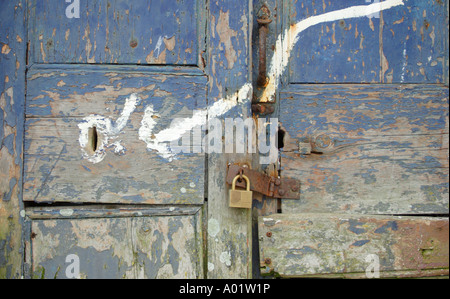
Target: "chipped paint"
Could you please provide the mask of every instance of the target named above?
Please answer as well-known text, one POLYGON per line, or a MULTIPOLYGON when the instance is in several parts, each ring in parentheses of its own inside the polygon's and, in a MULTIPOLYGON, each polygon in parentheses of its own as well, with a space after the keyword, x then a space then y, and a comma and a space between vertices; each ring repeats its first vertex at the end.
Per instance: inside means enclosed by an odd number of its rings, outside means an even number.
POLYGON ((119 118, 114 122, 109 118, 98 115, 91 115, 84 118, 82 122, 78 124, 79 130, 80 128, 79 142, 84 158, 95 164, 101 162, 104 158, 106 154, 106 148, 110 147, 114 147, 116 153, 122 153, 125 149, 120 143, 120 141, 116 141, 111 143, 110 139, 115 139, 120 132, 124 129, 130 117, 131 113, 133 113, 140 100, 135 93, 133 94, 126 98, 124 108, 119 118), (95 128, 99 134, 100 138, 97 139, 101 142, 100 143, 95 151, 89 150, 88 147, 90 143, 89 136, 89 131, 94 128, 95 128))
POLYGON ((36 26, 30 27, 30 46, 35 55, 31 58, 38 63, 46 62, 51 63, 139 64, 196 65, 198 57, 198 36, 203 34, 198 23, 200 19, 196 14, 204 14, 204 7, 195 1, 185 1, 174 4, 166 1, 157 1, 150 4, 146 2, 129 4, 125 3, 98 2, 89 2, 84 5, 80 6, 80 17, 86 22, 68 22, 66 17, 54 18, 55 11, 66 11, 66 5, 64 1, 56 3, 42 3, 38 0, 32 0, 29 5, 34 7, 30 12, 30 18, 36 26), (48 39, 52 40, 51 47, 46 44, 48 39))
POLYGON ((16 0, 1 3, 0 18, 0 46, 1 50, 0 57, 0 279, 17 279, 23 277, 23 264, 25 251, 24 232, 24 224, 22 194, 23 145, 24 135, 23 121, 24 111, 25 67, 26 43, 22 42, 26 39, 26 1, 16 0))
POLYGON ((198 236, 197 225, 198 215, 193 215, 167 216, 119 217, 78 219, 33 220, 31 229, 33 234, 32 243, 32 270, 34 276, 46 278, 65 278, 66 258, 69 254, 76 254, 80 261, 79 269, 81 277, 88 278, 197 278, 204 277, 201 257, 201 240, 198 236))
POLYGON ((220 11, 218 22, 216 26, 216 30, 219 36, 220 40, 220 45, 219 50, 223 45, 227 62, 227 68, 232 70, 237 60, 236 51, 232 44, 232 38, 237 36, 237 32, 231 29, 229 23, 229 11, 226 12, 220 11))
POLYGON ((280 94, 280 119, 287 133, 284 141, 285 147, 281 155, 284 176, 302 179, 302 201, 283 201, 283 207, 294 213, 306 211, 344 213, 397 214, 448 213, 448 173, 442 172, 443 167, 448 167, 448 154, 443 149, 448 148, 448 88, 431 84, 411 85, 391 84, 393 85, 330 84, 332 85, 305 85, 280 94), (311 151, 322 155, 315 154, 305 155, 298 152, 298 142, 304 140, 311 146, 311 151))
POLYGON ((172 122, 168 128, 164 129, 157 133, 153 132, 156 125, 155 119, 160 118, 159 114, 155 112, 152 105, 147 106, 139 130, 139 139, 146 143, 148 149, 157 151, 160 156, 170 161, 176 158, 176 152, 171 148, 169 143, 180 139, 185 133, 190 131, 197 127, 201 127, 207 124, 207 117, 210 119, 220 117, 238 105, 245 105, 249 103, 251 99, 252 89, 252 85, 248 82, 235 93, 225 98, 219 100, 207 108, 207 110, 195 110, 192 117, 188 118, 184 118, 180 121, 172 122))
POLYGON ((293 25, 282 34, 280 34, 276 42, 275 50, 271 60, 268 76, 269 81, 262 95, 261 102, 270 102, 274 100, 274 95, 279 83, 280 79, 288 64, 291 53, 295 45, 298 41, 300 33, 313 26, 323 23, 367 16, 398 6, 404 5, 403 0, 387 0, 387 1, 360 6, 353 6, 348 8, 327 13, 310 17, 299 22, 293 25))

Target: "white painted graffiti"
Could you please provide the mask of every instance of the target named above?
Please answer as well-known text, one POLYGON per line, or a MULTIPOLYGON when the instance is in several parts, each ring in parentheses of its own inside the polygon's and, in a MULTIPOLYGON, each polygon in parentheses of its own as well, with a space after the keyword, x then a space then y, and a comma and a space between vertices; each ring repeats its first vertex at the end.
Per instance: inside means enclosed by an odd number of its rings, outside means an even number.
MULTIPOLYGON (((155 133, 156 121, 160 116, 151 104, 146 107, 139 130, 139 139, 145 143, 148 150, 156 151, 162 158, 172 161, 181 152, 220 152, 218 148, 222 149, 222 129, 209 132, 214 126, 218 127, 222 121, 216 119, 239 105, 248 105, 252 96, 252 85, 248 82, 235 93, 217 101, 203 110, 194 111, 192 118, 176 119, 167 128, 155 133), (201 142, 200 148, 182 142, 181 148, 178 141, 189 133, 193 132, 195 140, 195 132, 208 129, 208 137, 201 142), (215 146, 211 146, 211 141, 216 141, 215 146)), ((352 18, 373 17, 382 11, 404 4, 403 0, 388 0, 381 2, 375 0, 373 4, 354 6, 318 15, 307 18, 293 25, 278 37, 274 53, 271 62, 268 77, 269 81, 262 95, 261 102, 271 102, 274 96, 282 75, 288 64, 291 53, 299 38, 299 34, 309 28, 318 24, 352 18)), ((132 94, 126 99, 123 111, 115 123, 109 118, 98 115, 91 115, 85 118, 78 126, 80 130, 79 142, 83 152, 83 157, 93 163, 100 163, 106 155, 106 149, 113 148, 115 153, 122 154, 126 148, 117 140, 119 133, 125 128, 130 116, 134 111, 140 100, 136 94, 132 94), (90 132, 94 128, 101 137, 97 139, 94 152, 88 150, 90 132)), ((277 155, 277 150, 275 136, 278 123, 278 119, 272 119, 267 123, 246 123, 248 129, 254 126, 258 128, 258 144, 260 153, 268 154, 260 163, 273 163, 277 155), (263 128, 270 127, 269 143, 267 146, 263 128)), ((251 141, 246 147, 248 153, 253 153, 253 146, 255 139, 252 131, 247 140, 251 141)), ((229 143, 225 142, 225 150, 230 149, 229 143)), ((242 149, 241 145, 237 144, 236 149, 242 149)), ((230 132, 229 128, 225 128, 225 133, 230 132)), ((236 120, 232 120, 233 124, 236 125, 236 120)), ((78 1, 74 1, 73 5, 78 1)), ((241 143, 243 139, 239 139, 241 143)))

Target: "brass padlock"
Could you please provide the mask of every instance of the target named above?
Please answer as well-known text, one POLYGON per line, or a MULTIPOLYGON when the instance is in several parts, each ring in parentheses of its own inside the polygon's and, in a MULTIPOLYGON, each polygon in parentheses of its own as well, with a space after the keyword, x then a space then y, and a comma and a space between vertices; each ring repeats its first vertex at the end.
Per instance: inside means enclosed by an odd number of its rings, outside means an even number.
POLYGON ((240 175, 237 175, 234 179, 232 183, 232 188, 229 192, 229 206, 233 208, 244 208, 251 209, 252 207, 252 191, 250 191, 250 181, 248 177, 244 175, 242 175, 242 178, 246 180, 246 190, 236 190, 236 182, 239 177, 241 177, 240 175))

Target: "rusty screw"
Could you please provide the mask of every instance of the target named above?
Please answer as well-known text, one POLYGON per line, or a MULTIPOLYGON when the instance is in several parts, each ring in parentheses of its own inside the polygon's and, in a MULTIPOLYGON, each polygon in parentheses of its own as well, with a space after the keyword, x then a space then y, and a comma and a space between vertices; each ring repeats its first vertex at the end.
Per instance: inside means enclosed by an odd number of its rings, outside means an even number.
POLYGON ((279 189, 278 192, 279 195, 283 196, 285 194, 285 190, 283 189, 279 189))
POLYGON ((267 231, 266 236, 270 238, 271 236, 272 238, 272 232, 268 232, 267 231))
POLYGON ((264 263, 268 265, 271 264, 271 262, 272 262, 270 258, 265 258, 264 262, 266 262, 264 263))
POLYGON ((130 47, 134 48, 137 47, 138 43, 136 40, 132 40, 131 42, 130 40, 130 47))

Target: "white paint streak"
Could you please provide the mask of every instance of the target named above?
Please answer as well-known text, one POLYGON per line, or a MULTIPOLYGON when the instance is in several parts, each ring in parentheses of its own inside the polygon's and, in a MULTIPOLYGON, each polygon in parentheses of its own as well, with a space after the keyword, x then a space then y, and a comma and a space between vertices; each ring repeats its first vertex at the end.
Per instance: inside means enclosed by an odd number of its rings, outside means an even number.
POLYGON ((353 18, 357 18, 372 15, 397 6, 404 5, 403 0, 387 0, 387 1, 375 3, 369 5, 355 6, 307 18, 292 26, 279 36, 276 43, 276 47, 272 58, 268 76, 269 82, 263 93, 261 100, 263 102, 269 102, 274 100, 274 95, 282 74, 288 65, 291 52, 293 49, 299 38, 299 34, 309 28, 318 24, 340 20, 353 18))
POLYGON ((72 216, 74 212, 74 210, 72 209, 61 209, 59 213, 60 213, 60 215, 67 217, 72 216))
POLYGON ((239 104, 246 104, 250 101, 252 93, 252 85, 248 82, 236 93, 225 98, 219 100, 205 110, 195 110, 191 118, 177 119, 177 121, 172 122, 169 127, 155 134, 153 131, 156 125, 154 118, 159 118, 159 115, 154 111, 153 106, 149 105, 145 110, 144 116, 141 122, 141 127, 139 130, 139 139, 146 143, 148 149, 157 151, 160 156, 171 161, 175 157, 176 153, 171 150, 169 143, 176 141, 182 137, 186 132, 190 132, 194 127, 206 125, 207 121, 207 117, 212 118, 217 118, 224 114, 239 104))
POLYGON ((114 122, 110 119, 100 115, 91 115, 84 118, 82 123, 78 124, 80 130, 79 141, 83 154, 83 157, 94 164, 101 162, 106 155, 106 148, 113 147, 115 148, 115 152, 119 154, 124 152, 125 148, 117 141, 111 143, 109 139, 115 139, 120 132, 125 128, 130 116, 134 111, 137 105, 140 100, 135 93, 125 100, 124 108, 119 118, 114 122), (98 135, 98 141, 97 150, 92 153, 87 150, 87 147, 89 143, 89 130, 95 127, 98 135))
POLYGON ((406 41, 404 42, 403 57, 403 61, 401 77, 401 82, 402 84, 405 80, 405 76, 407 63, 407 48, 406 41))
POLYGON ((163 42, 163 38, 164 37, 160 36, 155 47, 155 51, 154 49, 156 56, 157 57, 158 57, 160 53, 161 47, 163 42), (157 51, 157 55, 156 53, 157 51))

